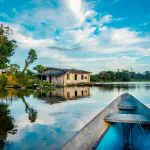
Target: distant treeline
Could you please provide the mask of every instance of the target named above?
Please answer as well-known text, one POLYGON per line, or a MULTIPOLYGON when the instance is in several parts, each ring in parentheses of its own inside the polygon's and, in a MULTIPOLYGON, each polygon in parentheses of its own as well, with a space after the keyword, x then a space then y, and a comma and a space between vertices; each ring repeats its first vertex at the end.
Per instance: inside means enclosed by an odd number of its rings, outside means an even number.
POLYGON ((119 82, 134 81, 150 81, 150 71, 146 71, 143 73, 136 73, 132 71, 124 70, 119 70, 117 71, 103 71, 97 74, 91 75, 91 81, 96 82, 119 82))

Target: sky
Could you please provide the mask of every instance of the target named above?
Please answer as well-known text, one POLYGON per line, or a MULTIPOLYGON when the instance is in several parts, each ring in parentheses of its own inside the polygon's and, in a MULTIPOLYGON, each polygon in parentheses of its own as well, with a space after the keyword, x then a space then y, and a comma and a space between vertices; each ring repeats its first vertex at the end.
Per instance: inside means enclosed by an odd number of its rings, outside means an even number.
POLYGON ((20 0, 0 0, 0 23, 10 27, 14 31, 12 36, 16 41, 17 39, 18 47, 12 59, 12 63, 18 63, 21 67, 24 65, 24 61, 27 56, 29 49, 31 48, 35 49, 38 55, 38 59, 31 67, 40 64, 45 65, 50 67, 71 68, 81 69, 97 73, 101 71, 108 70, 126 69, 131 70, 131 68, 136 72, 143 72, 150 69, 150 0, 20 0))

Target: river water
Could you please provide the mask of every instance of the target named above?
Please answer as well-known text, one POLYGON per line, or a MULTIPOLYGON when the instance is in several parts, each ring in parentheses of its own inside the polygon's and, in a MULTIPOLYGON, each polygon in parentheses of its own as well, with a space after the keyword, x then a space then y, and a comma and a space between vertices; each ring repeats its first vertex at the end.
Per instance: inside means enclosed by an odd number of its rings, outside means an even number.
POLYGON ((113 83, 105 85, 101 87, 72 87, 60 88, 49 90, 34 91, 32 90, 15 90, 11 89, 7 90, 0 90, 0 149, 23 150, 39 150, 58 149, 60 148, 87 123, 118 96, 124 93, 130 93, 147 106, 150 107, 150 83, 143 82, 137 83, 139 82, 130 83, 113 83))

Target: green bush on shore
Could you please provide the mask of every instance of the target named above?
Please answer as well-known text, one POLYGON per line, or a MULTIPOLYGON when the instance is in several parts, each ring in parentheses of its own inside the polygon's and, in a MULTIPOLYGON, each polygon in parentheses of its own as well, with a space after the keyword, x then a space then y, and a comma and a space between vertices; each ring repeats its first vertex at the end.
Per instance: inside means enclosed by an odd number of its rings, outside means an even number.
POLYGON ((40 82, 40 86, 43 87, 52 87, 57 85, 54 83, 50 83, 47 81, 42 81, 44 82, 40 82))
POLYGON ((4 75, 0 75, 0 88, 3 88, 8 85, 8 78, 4 75))
POLYGON ((84 85, 82 86, 87 85, 88 85, 88 82, 83 82, 79 83, 79 85, 84 85))

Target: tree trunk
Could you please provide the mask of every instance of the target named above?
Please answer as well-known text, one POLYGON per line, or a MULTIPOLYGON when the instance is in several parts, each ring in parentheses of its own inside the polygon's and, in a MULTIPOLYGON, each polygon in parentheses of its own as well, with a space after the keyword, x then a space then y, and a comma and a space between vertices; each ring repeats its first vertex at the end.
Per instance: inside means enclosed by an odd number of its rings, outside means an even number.
POLYGON ((22 74, 24 74, 28 66, 28 64, 25 64, 24 68, 22 72, 22 74))

